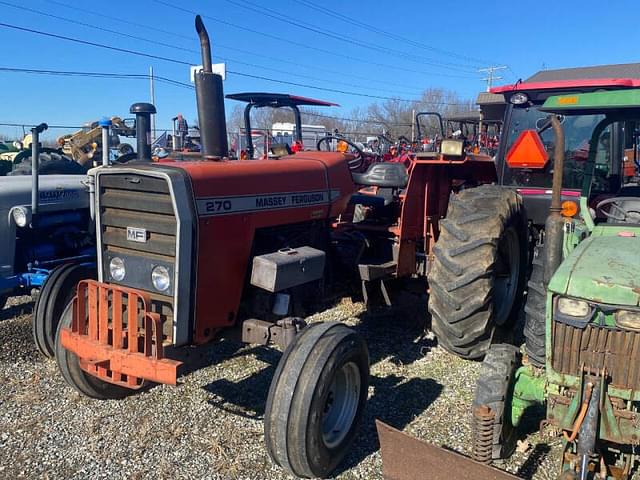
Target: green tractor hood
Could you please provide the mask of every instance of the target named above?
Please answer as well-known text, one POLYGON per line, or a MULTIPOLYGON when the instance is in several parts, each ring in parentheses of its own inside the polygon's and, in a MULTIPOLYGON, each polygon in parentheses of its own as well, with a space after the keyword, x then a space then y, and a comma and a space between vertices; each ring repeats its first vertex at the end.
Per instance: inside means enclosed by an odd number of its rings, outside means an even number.
POLYGON ((640 305, 640 237, 601 236, 594 231, 594 235, 584 240, 563 262, 551 279, 548 289, 559 294, 606 304, 634 306, 640 305))

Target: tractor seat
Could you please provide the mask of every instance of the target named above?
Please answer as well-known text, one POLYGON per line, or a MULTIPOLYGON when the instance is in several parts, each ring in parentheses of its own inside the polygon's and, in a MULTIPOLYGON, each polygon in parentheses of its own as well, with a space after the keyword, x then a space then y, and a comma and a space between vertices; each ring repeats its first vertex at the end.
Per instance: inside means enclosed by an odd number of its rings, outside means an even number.
POLYGON ((621 188, 617 196, 640 197, 640 186, 638 185, 628 185, 621 188))
POLYGON ((394 188, 401 189, 406 187, 409 177, 406 167, 400 163, 392 163, 385 162, 371 164, 365 173, 352 173, 353 182, 359 185, 387 188, 394 188))

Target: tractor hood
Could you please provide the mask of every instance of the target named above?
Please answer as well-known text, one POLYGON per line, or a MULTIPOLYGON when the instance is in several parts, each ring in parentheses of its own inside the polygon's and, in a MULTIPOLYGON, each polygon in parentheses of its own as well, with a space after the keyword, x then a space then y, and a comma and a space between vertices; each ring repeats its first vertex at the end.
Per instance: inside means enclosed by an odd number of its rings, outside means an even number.
POLYGON ((602 236, 595 235, 586 239, 568 256, 555 273, 549 285, 549 289, 554 292, 560 294, 606 304, 635 306, 640 305, 640 263, 640 237, 602 236))
MULTIPOLYGON (((84 208, 88 208, 89 204, 88 188, 82 183, 87 180, 87 175, 41 175, 39 181, 39 205, 42 211, 53 211, 84 208)), ((32 180, 31 175, 19 175, 15 176, 0 177, 0 211, 9 210, 15 206, 29 206, 31 202, 31 196, 32 180)))

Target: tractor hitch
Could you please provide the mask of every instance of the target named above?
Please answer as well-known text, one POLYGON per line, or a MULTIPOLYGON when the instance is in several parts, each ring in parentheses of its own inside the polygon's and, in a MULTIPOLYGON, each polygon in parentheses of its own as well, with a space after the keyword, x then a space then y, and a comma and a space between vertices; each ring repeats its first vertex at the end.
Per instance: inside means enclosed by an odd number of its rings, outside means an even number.
POLYGON ((299 332, 306 327, 306 322, 299 318, 289 317, 278 321, 275 323, 257 319, 249 319, 244 321, 242 325, 242 342, 263 345, 275 344, 285 350, 295 339, 299 332))

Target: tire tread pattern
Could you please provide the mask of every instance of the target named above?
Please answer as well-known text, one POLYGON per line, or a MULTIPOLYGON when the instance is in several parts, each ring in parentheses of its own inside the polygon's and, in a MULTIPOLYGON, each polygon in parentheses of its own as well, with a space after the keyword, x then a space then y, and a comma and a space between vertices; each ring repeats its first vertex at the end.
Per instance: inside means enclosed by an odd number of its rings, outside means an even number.
POLYGON ((495 185, 481 185, 451 195, 446 217, 440 221, 441 230, 439 238, 433 249, 434 258, 428 277, 430 291, 428 307, 432 318, 432 327, 441 345, 450 352, 467 359, 477 359, 482 357, 490 346, 495 328, 493 318, 493 271, 497 257, 498 243, 505 229, 514 226, 518 231, 521 249, 520 279, 512 312, 519 308, 524 287, 526 264, 526 218, 520 196, 513 190, 495 185))

